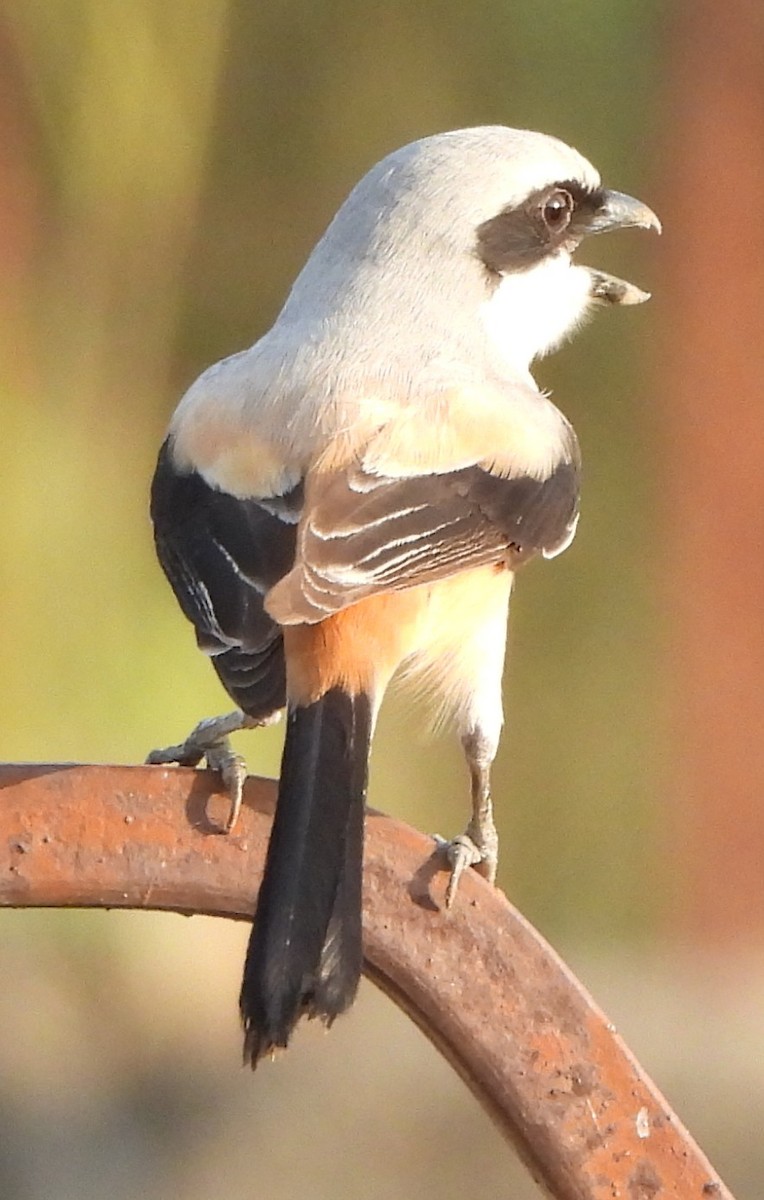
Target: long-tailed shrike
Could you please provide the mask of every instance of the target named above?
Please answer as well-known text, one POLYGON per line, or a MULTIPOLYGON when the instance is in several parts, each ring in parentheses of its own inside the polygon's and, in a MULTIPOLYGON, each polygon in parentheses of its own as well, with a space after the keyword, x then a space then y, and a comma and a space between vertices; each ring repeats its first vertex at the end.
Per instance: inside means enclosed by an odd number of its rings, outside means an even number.
POLYGON ((572 255, 585 235, 626 226, 661 228, 645 204, 602 186, 597 171, 575 150, 548 135, 483 126, 430 137, 404 147, 375 165, 353 190, 308 259, 272 329, 250 348, 208 369, 181 399, 160 454, 152 489, 152 514, 159 560, 198 639, 240 712, 201 723, 184 744, 153 753, 149 761, 207 762, 222 771, 232 796, 230 828, 238 812, 245 766, 226 741, 233 729, 266 724, 286 706, 287 724, 277 808, 240 994, 248 1061, 286 1043, 301 1014, 332 1021, 354 998, 361 968, 361 875, 367 764, 374 723, 387 685, 397 672, 423 685, 461 737, 471 777, 472 815, 464 835, 449 843, 449 903, 465 865, 495 879, 497 842, 490 797, 490 771, 502 725, 501 683, 509 599, 515 571, 533 556, 553 557, 570 545, 578 520, 579 450, 573 428, 530 375, 531 362, 556 347, 597 303, 633 304, 648 297, 631 284, 573 262, 572 255))

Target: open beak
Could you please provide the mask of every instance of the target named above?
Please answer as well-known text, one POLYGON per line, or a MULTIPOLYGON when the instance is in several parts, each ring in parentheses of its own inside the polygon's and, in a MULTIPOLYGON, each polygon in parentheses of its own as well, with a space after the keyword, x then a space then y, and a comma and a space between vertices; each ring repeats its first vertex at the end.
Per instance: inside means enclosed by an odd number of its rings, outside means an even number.
MULTIPOLYGON (((661 223, 656 214, 644 203, 628 195, 614 191, 605 191, 604 202, 586 221, 584 235, 597 234, 620 228, 637 227, 655 231, 660 234, 662 230, 661 223)), ((641 303, 650 298, 650 294, 630 283, 597 269, 587 268, 591 277, 591 296, 594 301, 607 304, 631 305, 641 303)))

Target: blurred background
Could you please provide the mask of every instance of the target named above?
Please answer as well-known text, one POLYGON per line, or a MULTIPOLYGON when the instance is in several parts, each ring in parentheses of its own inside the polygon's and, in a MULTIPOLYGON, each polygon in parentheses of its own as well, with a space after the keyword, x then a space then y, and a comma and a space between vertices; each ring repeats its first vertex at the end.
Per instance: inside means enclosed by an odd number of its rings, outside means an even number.
MULTIPOLYGON (((442 129, 493 122, 541 129, 573 143, 601 169, 605 182, 648 201, 665 222, 662 241, 633 232, 587 245, 584 257, 655 292, 644 308, 604 313, 536 374, 577 427, 585 456, 584 516, 572 551, 521 576, 513 609, 507 689, 508 725, 494 777, 503 888, 578 971, 739 1197, 759 1197, 764 1164, 764 804, 764 483, 761 424, 764 370, 764 9, 758 2, 482 0, 360 5, 344 0, 22 0, 0 12, 0 505, 1 726, 5 759, 140 762, 150 748, 179 740, 199 718, 230 707, 155 565, 147 512, 148 484, 167 420, 181 393, 207 364, 249 344, 269 327, 296 272, 348 189, 375 160, 402 143, 442 129)), ((0 1195, 6 1200, 337 1198, 538 1196, 537 1191, 465 1089, 409 1022, 366 983, 357 1007, 330 1032, 302 1029, 290 1054, 251 1077, 241 1069, 236 1000, 247 929, 228 922, 147 913, 28 912, 0 913, 0 1195)), ((459 832, 467 819, 467 783, 457 746, 415 738, 405 701, 386 705, 373 760, 370 802, 428 831, 459 832)), ((252 772, 278 772, 279 729, 241 738, 252 772)))

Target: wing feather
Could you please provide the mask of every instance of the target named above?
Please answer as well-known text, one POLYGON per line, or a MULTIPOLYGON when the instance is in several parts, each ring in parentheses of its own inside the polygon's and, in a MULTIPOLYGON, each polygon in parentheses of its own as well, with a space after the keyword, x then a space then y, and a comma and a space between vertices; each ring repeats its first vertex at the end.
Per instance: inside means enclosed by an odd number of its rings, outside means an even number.
POLYGON ((577 453, 561 461, 544 480, 525 475, 514 478, 495 474, 481 464, 442 473, 388 478, 368 472, 361 464, 310 480, 299 533, 295 567, 266 597, 266 608, 281 624, 316 621, 377 592, 396 590, 434 582, 463 569, 500 562, 513 569, 538 553, 552 557, 572 540, 578 513, 579 469, 577 453))
POLYGON ((226 690, 245 712, 256 717, 266 717, 285 704, 285 669, 281 629, 264 608, 264 594, 293 566, 297 528, 295 518, 301 503, 300 488, 283 497, 271 497, 263 502, 239 499, 210 487, 196 471, 180 471, 174 463, 168 441, 161 449, 152 487, 151 508, 158 557, 184 613, 194 625, 199 645, 209 655, 226 690))

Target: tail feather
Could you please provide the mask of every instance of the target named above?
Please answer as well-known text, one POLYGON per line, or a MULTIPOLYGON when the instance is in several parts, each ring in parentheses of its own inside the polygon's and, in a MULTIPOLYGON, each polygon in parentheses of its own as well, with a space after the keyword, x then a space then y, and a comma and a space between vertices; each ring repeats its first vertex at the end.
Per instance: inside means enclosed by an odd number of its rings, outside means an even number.
POLYGON ((364 810, 371 728, 371 708, 368 696, 352 696, 336 687, 309 706, 293 708, 289 714, 276 813, 246 961, 239 1005, 245 1030, 245 1060, 255 1066, 259 1058, 275 1047, 285 1046, 301 1015, 317 1016, 329 1023, 353 1002, 362 966, 361 925, 361 896, 364 810))
MULTIPOLYGON (((362 965, 362 877, 364 822, 363 803, 352 803, 349 809, 345 845, 345 860, 323 946, 315 983, 314 1004, 316 1012, 329 1024, 352 1003, 358 986, 362 965)), ((368 748, 365 757, 368 762, 368 748)))

